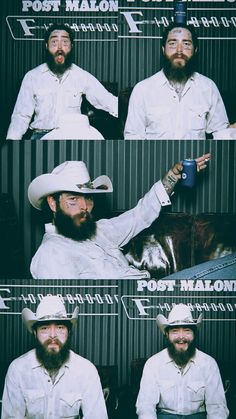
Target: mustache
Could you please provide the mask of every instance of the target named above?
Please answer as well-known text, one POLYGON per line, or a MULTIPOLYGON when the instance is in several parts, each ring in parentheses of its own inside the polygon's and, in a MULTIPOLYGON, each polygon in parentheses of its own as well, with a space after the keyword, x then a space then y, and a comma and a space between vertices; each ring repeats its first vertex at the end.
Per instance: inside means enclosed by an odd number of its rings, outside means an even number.
POLYGON ((55 343, 59 345, 60 346, 61 346, 61 342, 56 338, 50 338, 48 339, 44 342, 44 346, 45 344, 47 347, 48 344, 55 343))
POLYGON ((65 55, 64 51, 60 50, 58 50, 54 55, 54 56, 58 56, 61 55, 65 57, 65 55))
POLYGON ((73 216, 74 221, 75 220, 79 220, 84 219, 87 221, 89 219, 91 219, 91 216, 89 212, 85 211, 81 212, 80 213, 73 216))
POLYGON ((171 58, 172 59, 179 58, 186 59, 184 60, 188 61, 188 58, 185 54, 181 53, 175 53, 171 58))
POLYGON ((184 338, 180 338, 173 340, 173 343, 189 343, 189 340, 184 338))

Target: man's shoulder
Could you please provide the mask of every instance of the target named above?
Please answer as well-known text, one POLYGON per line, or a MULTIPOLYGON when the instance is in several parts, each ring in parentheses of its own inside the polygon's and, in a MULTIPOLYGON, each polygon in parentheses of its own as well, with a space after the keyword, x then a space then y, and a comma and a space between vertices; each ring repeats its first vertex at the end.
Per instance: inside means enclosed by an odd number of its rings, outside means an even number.
POLYGON ((197 361, 206 363, 211 364, 216 364, 216 362, 214 358, 208 354, 198 349, 196 349, 196 355, 195 357, 197 361))
POLYGON ((12 361, 9 367, 9 369, 20 369, 29 368, 32 364, 36 362, 35 348, 23 354, 12 361))
POLYGON ((171 358, 169 358, 167 349, 166 348, 151 356, 146 362, 146 364, 151 366, 151 365, 159 363, 162 363, 169 360, 171 358))
POLYGON ((145 90, 151 86, 149 85, 154 85, 152 84, 158 85, 158 84, 163 82, 164 84, 165 78, 163 71, 161 71, 163 70, 159 71, 153 75, 146 78, 137 83, 134 87, 135 90, 145 90))
POLYGON ((196 83, 200 85, 207 86, 216 87, 216 85, 214 81, 208 77, 204 75, 197 72, 195 72, 193 78, 195 83, 196 83))
POLYGON ((46 63, 42 63, 44 64, 41 64, 28 71, 25 75, 25 77, 33 77, 37 76, 36 77, 40 74, 45 72, 48 71, 48 68, 46 63))
POLYGON ((71 74, 78 76, 79 75, 83 75, 88 77, 93 75, 90 73, 86 70, 85 70, 79 66, 77 64, 73 63, 70 68, 71 70, 71 74))
POLYGON ((73 369, 76 368, 78 368, 78 372, 79 371, 83 370, 83 367, 86 371, 90 370, 93 371, 97 371, 95 366, 91 361, 86 358, 85 358, 71 350, 70 349, 70 354, 69 365, 71 365, 73 369))

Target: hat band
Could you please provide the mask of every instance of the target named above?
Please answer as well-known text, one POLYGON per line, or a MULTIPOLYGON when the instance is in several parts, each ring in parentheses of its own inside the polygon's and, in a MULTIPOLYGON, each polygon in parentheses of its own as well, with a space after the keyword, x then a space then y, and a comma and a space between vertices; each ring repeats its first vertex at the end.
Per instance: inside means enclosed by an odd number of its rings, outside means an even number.
POLYGON ((105 185, 101 185, 95 188, 92 182, 88 181, 90 182, 87 182, 83 184, 76 184, 77 187, 81 189, 92 189, 92 190, 96 189, 100 189, 105 190, 109 188, 105 185))
POLYGON ((38 321, 41 320, 48 320, 53 319, 51 320, 59 319, 70 320, 62 313, 56 313, 52 315, 47 315, 39 318, 38 321))
POLYGON ((182 320, 177 320, 169 323, 169 325, 174 324, 172 325, 181 324, 188 323, 195 324, 195 322, 189 319, 184 319, 182 320))

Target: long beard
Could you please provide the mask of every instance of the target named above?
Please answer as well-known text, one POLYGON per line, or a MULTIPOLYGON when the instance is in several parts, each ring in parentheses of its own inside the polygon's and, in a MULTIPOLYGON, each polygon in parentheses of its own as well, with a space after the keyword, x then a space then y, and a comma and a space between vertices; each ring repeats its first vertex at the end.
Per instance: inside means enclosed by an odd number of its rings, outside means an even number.
POLYGON ((46 370, 50 371, 51 370, 59 370, 62 365, 68 360, 71 343, 71 335, 69 334, 66 342, 63 345, 59 340, 55 339, 49 339, 43 344, 42 345, 36 337, 36 343, 35 347, 36 351, 36 356, 39 362, 44 366, 46 370), (60 349, 57 353, 54 349, 47 350, 47 346, 52 340, 58 344, 60 348, 60 349))
POLYGON ((51 54, 48 49, 46 49, 45 58, 45 60, 50 70, 55 74, 62 75, 67 69, 71 67, 73 59, 73 55, 72 50, 66 55, 65 55, 62 50, 61 54, 65 57, 64 63, 62 64, 55 62, 55 57, 57 56, 58 52, 55 54, 51 54))
POLYGON ((186 58, 185 65, 183 66, 179 66, 174 64, 173 62, 173 58, 175 58, 179 55, 175 54, 172 58, 172 59, 167 58, 165 54, 163 57, 163 69, 164 73, 169 81, 182 83, 187 81, 193 74, 196 70, 197 65, 196 64, 196 56, 194 55, 190 59, 183 54, 181 55, 186 58))
POLYGON ((84 212, 72 217, 66 214, 58 207, 55 214, 54 223, 56 226, 59 233, 67 237, 77 241, 83 241, 91 238, 95 236, 96 232, 96 223, 91 214, 87 212, 84 212), (78 221, 82 218, 86 219, 78 225, 76 223, 77 219, 78 221))
POLYGON ((168 342, 168 346, 167 348, 169 355, 174 361, 178 366, 185 366, 188 362, 194 355, 196 351, 196 343, 195 338, 189 345, 187 349, 188 350, 182 351, 176 350, 174 344, 169 341, 168 342))

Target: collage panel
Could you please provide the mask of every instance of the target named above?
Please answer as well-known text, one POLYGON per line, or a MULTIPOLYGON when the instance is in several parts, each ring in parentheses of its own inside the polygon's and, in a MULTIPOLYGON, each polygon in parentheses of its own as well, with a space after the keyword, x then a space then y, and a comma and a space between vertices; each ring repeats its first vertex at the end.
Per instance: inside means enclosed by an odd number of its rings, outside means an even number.
POLYGON ((118 371, 117 358, 118 284, 113 281, 61 281, 37 281, 29 280, 0 280, 0 301, 1 349, 0 363, 1 367, 0 382, 2 418, 83 418, 98 418, 105 419, 113 417, 116 407, 116 397, 118 385, 118 371))
POLYGON ((118 95, 117 39, 118 29, 117 22, 118 0, 87 1, 67 0, 15 0, 9 1, 3 0, 1 7, 1 23, 2 31, 1 48, 2 52, 1 89, 4 100, 1 105, 1 113, 2 117, 0 135, 2 139, 18 140, 55 139, 71 139, 75 140, 90 139, 118 139, 121 135, 119 131, 117 94, 118 95))
POLYGON ((169 277, 161 279, 139 279, 135 281, 119 281, 120 309, 118 326, 119 358, 120 372, 119 417, 124 419, 151 418, 155 419, 164 418, 228 418, 233 419, 235 415, 235 399, 236 383, 233 371, 235 370, 235 300, 236 296, 235 281, 229 280, 182 279, 173 280, 169 277))
POLYGON ((70 417, 80 419, 235 419, 236 299, 236 154, 236 140, 235 86, 236 9, 232 1, 135 0, 2 0, 0 21, 2 30, 1 48, 2 65, 0 83, 3 100, 0 104, 0 233, 2 238, 0 270, 0 326, 2 331, 0 365, 0 415, 2 419, 54 419, 70 417))
MULTIPOLYGON (((219 366, 222 378, 219 382, 217 410, 222 418, 234 418, 235 379, 232 373, 235 367, 235 315, 236 277, 235 208, 236 202, 235 141, 179 141, 88 141, 6 142, 1 148, 1 194, 2 204, 1 229, 4 242, 1 277, 0 317, 2 324, 2 363, 1 384, 2 388, 9 363, 33 348, 35 342, 23 324, 20 314, 27 307, 27 321, 44 321, 36 330, 37 337, 42 327, 56 327, 59 338, 77 306, 79 310, 78 324, 72 342, 72 350, 96 365, 99 376, 99 395, 103 393, 102 412, 93 409, 93 396, 87 410, 86 391, 81 393, 79 383, 74 384, 75 391, 60 391, 57 384, 60 375, 54 377, 55 370, 46 363, 52 383, 42 393, 40 384, 36 381, 33 388, 26 372, 22 371, 30 404, 35 390, 44 404, 42 417, 50 417, 51 408, 55 417, 79 417, 75 410, 81 406, 84 418, 130 419, 145 416, 150 409, 145 402, 138 403, 136 415, 135 406, 145 361, 157 352, 165 350, 166 342, 163 338, 163 329, 158 330, 155 320, 156 316, 162 314, 165 325, 180 311, 179 323, 174 326, 195 335, 195 323, 202 313, 204 318, 199 334, 199 350, 215 358, 219 366), (56 238, 52 252, 44 254, 42 263, 48 275, 38 276, 32 268, 32 259, 41 247, 45 221, 51 223, 53 209, 50 205, 51 219, 38 206, 44 193, 56 193, 63 183, 64 194, 75 182, 81 196, 94 197, 94 215, 98 228, 94 236, 80 243, 63 233, 47 232, 43 242, 56 238), (169 174, 173 180, 175 163, 202 158, 204 169, 197 172, 195 166, 195 185, 184 186, 183 180, 174 183, 174 195, 170 189, 169 174), (54 304, 47 305, 49 312, 37 310, 41 299, 48 294, 59 296, 60 304, 65 303, 66 316, 60 315, 61 310, 51 313, 54 304), (60 393, 60 403, 47 404, 51 386, 60 393), (69 250, 64 246, 58 259, 58 237, 65 243, 73 243, 69 250), (69 398, 69 413, 60 405, 65 396, 69 398), (78 269, 76 278, 71 276, 71 265, 78 269), (167 189, 160 189, 160 178, 167 189), (107 193, 96 194, 96 189, 107 193), (102 241, 98 237, 102 230, 102 241), (47 190, 53 184, 54 190, 47 190), (92 245, 89 250, 85 243, 92 245), (227 408, 224 397, 226 393, 227 408)), ((193 414, 204 418, 206 408, 215 417, 215 409, 208 406, 208 381, 201 369, 192 380, 187 368, 184 393, 175 394, 176 382, 174 376, 169 380, 168 372, 163 372, 170 398, 177 397, 178 409, 172 414, 193 414), (192 389, 181 405, 181 397, 187 391, 185 385, 192 389), (190 407, 189 400, 195 401, 194 393, 198 401, 198 407, 190 407), (196 381, 201 383, 199 390, 195 388, 196 381)), ((167 402, 154 401, 160 411, 151 410, 153 419, 168 414, 174 406, 167 402)), ((40 417, 36 402, 33 413, 19 413, 19 417, 40 417)), ((209 375, 218 383, 219 375, 218 369, 209 375)), ((58 341, 51 338, 45 345, 58 346, 58 341)), ((66 211, 76 204, 63 207, 63 201, 59 199, 59 206, 66 211)), ((89 390, 96 381, 94 374, 88 384, 89 390)), ((16 408, 17 396, 7 407, 16 408)), ((210 368, 216 365, 208 357, 210 368)), ((81 374, 80 368, 75 368, 74 374, 81 374)), ((11 416, 3 411, 2 418, 11 416)), ((179 344, 188 346, 186 339, 179 344)), ((20 398, 21 390, 14 393, 20 398)))
POLYGON ((119 3, 119 26, 118 61, 122 67, 119 73, 119 112, 124 130, 124 138, 129 140, 140 139, 235 139, 235 102, 234 98, 236 88, 234 75, 235 61, 234 51, 236 46, 235 9, 234 2, 220 1, 177 1, 172 2, 147 0, 126 0, 119 3))

